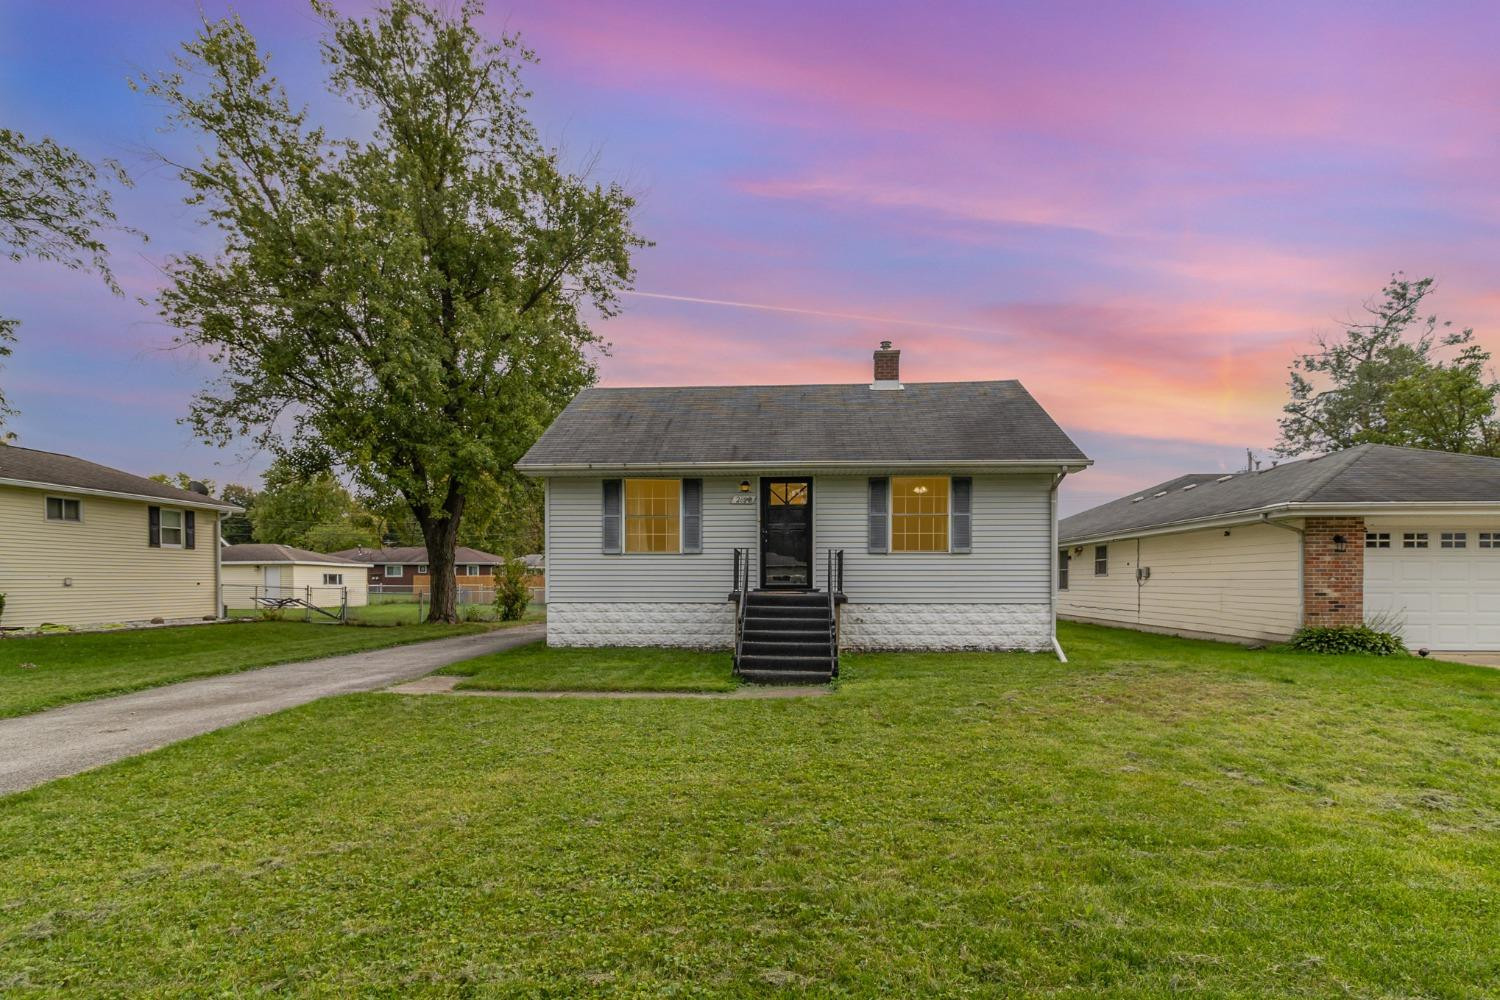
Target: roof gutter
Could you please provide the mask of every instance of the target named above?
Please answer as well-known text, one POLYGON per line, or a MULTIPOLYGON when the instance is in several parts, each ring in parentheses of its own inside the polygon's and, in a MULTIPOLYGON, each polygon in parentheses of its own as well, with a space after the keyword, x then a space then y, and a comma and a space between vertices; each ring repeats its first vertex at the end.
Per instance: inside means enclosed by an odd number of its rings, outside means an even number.
POLYGON ((757 470, 795 470, 803 472, 836 471, 856 471, 866 469, 920 469, 972 471, 1071 473, 1092 466, 1093 459, 1074 459, 983 460, 979 459, 900 461, 865 460, 813 461, 756 459, 704 462, 636 462, 562 463, 556 464, 518 463, 514 469, 528 475, 586 475, 590 473, 675 470, 739 472, 757 470))
POLYGON ((220 511, 227 513, 243 513, 243 508, 204 497, 200 500, 191 500, 174 497, 166 497, 81 487, 67 484, 31 481, 6 478, 0 478, 0 486, 5 486, 46 491, 56 491, 91 496, 95 496, 220 511))
POLYGON ((1272 523, 1271 518, 1327 516, 1396 516, 1438 513, 1477 514, 1500 509, 1500 501, 1433 501, 1427 502, 1307 503, 1303 502, 1285 502, 1242 511, 1163 523, 1137 528, 1122 528, 1110 532, 1066 537, 1059 542, 1064 546, 1085 545, 1091 543, 1261 522, 1272 523))

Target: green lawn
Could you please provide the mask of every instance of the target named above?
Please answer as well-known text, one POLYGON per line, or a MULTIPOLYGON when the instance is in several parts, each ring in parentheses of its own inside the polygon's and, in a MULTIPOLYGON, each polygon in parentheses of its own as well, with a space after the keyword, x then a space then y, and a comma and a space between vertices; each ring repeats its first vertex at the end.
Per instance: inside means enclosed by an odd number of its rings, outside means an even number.
POLYGON ((516 700, 370 694, 324 700, 0 801, 0 992, 80 995, 215 994, 522 996, 976 996, 1473 997, 1496 994, 1500 959, 1500 672, 1417 660, 1327 659, 1064 626, 1070 665, 1043 655, 850 655, 834 696, 780 701, 516 700))
POLYGON ((459 688, 490 690, 572 691, 730 691, 739 685, 732 673, 732 656, 726 652, 707 653, 684 650, 626 648, 574 649, 546 647, 544 641, 450 665, 438 672, 468 677, 459 688))
POLYGON ((0 717, 21 715, 65 703, 122 693, 198 677, 483 631, 482 625, 367 628, 297 622, 236 623, 0 639, 0 717))

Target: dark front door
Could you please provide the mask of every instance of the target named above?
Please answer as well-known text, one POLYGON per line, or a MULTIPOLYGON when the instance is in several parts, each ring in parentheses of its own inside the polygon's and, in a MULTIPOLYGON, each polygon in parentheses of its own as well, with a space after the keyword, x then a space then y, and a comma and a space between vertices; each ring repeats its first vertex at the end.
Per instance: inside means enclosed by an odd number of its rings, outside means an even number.
POLYGON ((812 583, 812 482, 808 479, 782 479, 762 478, 761 483, 762 536, 761 557, 761 586, 767 588, 810 588, 812 583))

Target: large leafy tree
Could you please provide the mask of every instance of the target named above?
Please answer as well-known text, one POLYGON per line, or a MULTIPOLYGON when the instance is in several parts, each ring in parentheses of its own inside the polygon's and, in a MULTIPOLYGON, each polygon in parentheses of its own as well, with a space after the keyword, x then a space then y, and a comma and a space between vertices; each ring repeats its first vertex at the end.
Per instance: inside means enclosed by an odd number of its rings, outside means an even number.
POLYGON ((1338 338, 1319 337, 1316 350, 1296 358, 1289 374, 1289 400, 1283 408, 1277 452, 1286 455, 1333 451, 1363 443, 1379 443, 1494 455, 1498 444, 1495 414, 1500 387, 1487 372, 1491 355, 1475 340, 1473 329, 1455 330, 1451 324, 1423 311, 1422 305, 1435 283, 1431 277, 1413 281, 1398 273, 1391 278, 1378 300, 1366 306, 1368 320, 1347 323, 1338 338))
POLYGON ((420 527, 433 569, 432 620, 457 620, 451 574, 454 548, 471 493, 485 477, 503 477, 565 403, 594 378, 588 314, 610 316, 633 277, 631 252, 644 244, 631 227, 632 200, 623 189, 570 175, 527 118, 521 67, 532 58, 515 37, 486 40, 475 26, 483 7, 475 0, 439 10, 414 0, 390 0, 367 19, 347 19, 319 0, 312 7, 327 29, 323 50, 332 89, 365 112, 369 135, 337 139, 289 100, 251 34, 237 18, 207 22, 179 56, 175 70, 138 81, 143 90, 167 104, 170 124, 202 135, 208 149, 200 162, 179 165, 195 203, 223 236, 222 250, 213 256, 186 254, 171 261, 161 309, 184 343, 206 350, 223 371, 193 402, 189 420, 202 436, 223 444, 242 434, 279 453, 310 447, 327 455, 374 499, 400 498, 420 527))
POLYGON ((309 471, 287 461, 277 461, 265 474, 264 488, 255 496, 249 516, 255 542, 282 544, 324 552, 364 546, 378 546, 380 538, 380 520, 359 504, 348 489, 327 471, 309 471))
MULTIPOLYGON (((34 259, 54 262, 73 270, 97 271, 112 292, 122 294, 109 264, 104 234, 111 230, 134 232, 118 223, 110 192, 101 182, 101 172, 127 187, 131 181, 115 161, 105 161, 99 168, 74 151, 46 137, 33 142, 20 132, 0 127, 0 251, 12 261, 34 259)), ((0 360, 12 354, 18 320, 0 316, 0 360)), ((15 413, 0 390, 0 426, 15 413)))

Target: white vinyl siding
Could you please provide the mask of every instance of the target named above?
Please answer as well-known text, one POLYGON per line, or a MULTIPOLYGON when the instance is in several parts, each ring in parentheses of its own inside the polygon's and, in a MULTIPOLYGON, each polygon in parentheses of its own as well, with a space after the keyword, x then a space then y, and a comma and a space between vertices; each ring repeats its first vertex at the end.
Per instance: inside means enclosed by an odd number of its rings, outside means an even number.
POLYGON ((368 569, 362 566, 336 570, 326 565, 304 564, 225 564, 222 569, 222 578, 226 589, 225 596, 232 610, 248 609, 258 586, 264 589, 273 579, 286 596, 307 594, 309 587, 315 603, 336 605, 339 588, 347 589, 350 606, 365 606, 368 602, 368 569), (324 577, 329 574, 342 576, 343 584, 324 584, 324 577))
MULTIPOLYGON (((741 475, 705 479, 703 483, 703 552, 699 554, 632 552, 628 558, 602 553, 603 486, 601 478, 550 478, 547 493, 547 600, 552 603, 579 602, 701 602, 726 601, 732 586, 734 547, 750 547, 753 564, 758 556, 758 506, 732 504, 729 498, 737 493, 741 475)), ((752 565, 752 581, 756 581, 756 568, 752 565)))
POLYGON ((1072 574, 1069 589, 1059 593, 1059 612, 1061 616, 1166 631, 1265 641, 1285 639, 1299 626, 1301 611, 1300 579, 1301 547, 1297 533, 1283 528, 1260 524, 1225 528, 1111 541, 1109 551, 1110 575, 1072 574), (1138 584, 1137 572, 1148 568, 1150 576, 1138 584))
MULTIPOLYGON (((1048 604, 1051 590, 1050 477, 1043 475, 985 475, 973 477, 972 552, 964 554, 938 553, 871 554, 867 550, 868 482, 869 476, 812 476, 814 520, 814 585, 826 588, 826 553, 831 547, 845 550, 845 591, 860 603, 956 604, 1048 604)), ((742 479, 749 479, 757 497, 759 472, 746 470, 703 480, 703 553, 633 554, 627 559, 603 554, 601 531, 603 492, 600 478, 554 477, 547 482, 547 582, 549 602, 724 602, 732 586, 734 547, 750 549, 752 585, 758 580, 759 506, 731 503, 742 479)), ((775 472, 796 475, 793 468, 775 472)))
POLYGON ((868 477, 814 476, 814 585, 822 589, 826 583, 826 550, 841 548, 845 551, 845 589, 851 601, 862 603, 1048 604, 1051 590, 1050 477, 1031 475, 979 475, 973 477, 972 507, 972 550, 968 553, 869 553, 867 547, 868 477))
POLYGON ((195 549, 149 547, 147 502, 89 496, 81 522, 58 522, 45 519, 45 491, 0 486, 0 592, 8 596, 1 624, 28 627, 50 622, 68 625, 91 625, 140 621, 152 618, 185 619, 217 614, 216 561, 218 546, 215 512, 199 510, 196 518, 197 543, 195 549))

